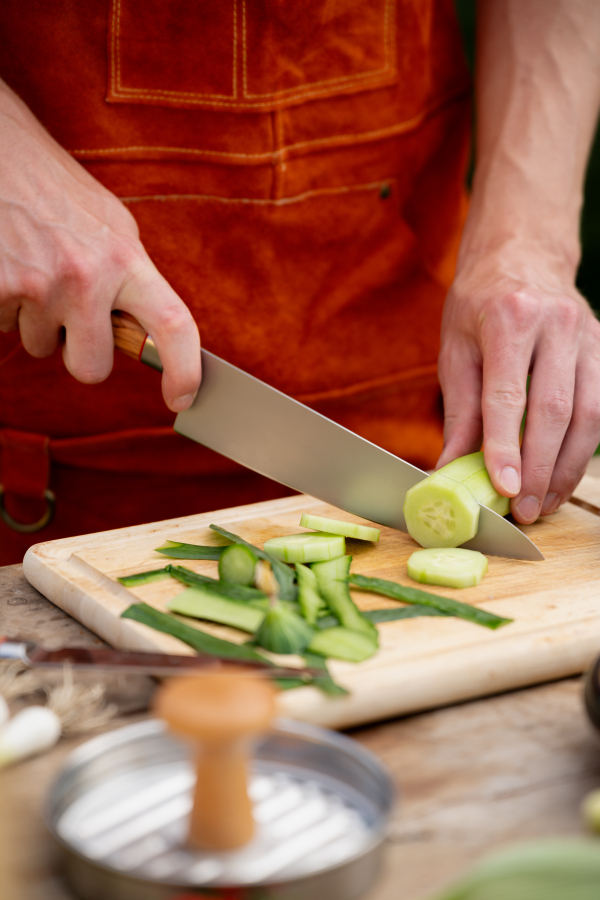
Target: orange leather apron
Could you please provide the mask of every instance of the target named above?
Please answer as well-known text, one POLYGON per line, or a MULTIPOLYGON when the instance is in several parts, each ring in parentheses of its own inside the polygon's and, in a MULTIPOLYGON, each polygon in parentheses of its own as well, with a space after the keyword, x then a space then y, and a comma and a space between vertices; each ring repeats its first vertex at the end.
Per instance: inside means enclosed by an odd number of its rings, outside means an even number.
MULTIPOLYGON (((441 406, 436 372, 441 308, 452 274, 465 207, 463 179, 468 144, 469 82, 451 0, 201 0, 45 0, 32 4, 2 0, 0 19, 3 46, 0 73, 65 148, 129 207, 139 223, 142 240, 154 262, 195 314, 205 347, 391 451, 423 467, 432 467, 441 448, 441 406)), ((18 522, 31 522, 43 515, 48 488, 56 495, 56 517, 43 530, 27 536, 0 523, 0 563, 17 562, 32 542, 282 496, 286 490, 172 433, 173 416, 162 403, 158 374, 117 354, 113 373, 103 385, 79 385, 64 371, 60 353, 40 361, 26 355, 16 334, 0 335, 0 476, 5 510, 18 522)))

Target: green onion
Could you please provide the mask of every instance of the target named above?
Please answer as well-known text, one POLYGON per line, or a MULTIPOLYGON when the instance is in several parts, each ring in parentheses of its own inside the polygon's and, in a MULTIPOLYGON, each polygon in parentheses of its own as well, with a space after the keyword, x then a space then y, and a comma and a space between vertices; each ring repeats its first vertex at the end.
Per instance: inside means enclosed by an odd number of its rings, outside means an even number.
POLYGON ((210 528, 217 533, 235 543, 245 546, 254 552, 256 556, 270 563, 280 588, 280 598, 286 600, 295 600, 297 591, 294 581, 295 577, 294 572, 286 565, 264 551, 245 541, 240 537, 216 525, 210 525, 210 528))
POLYGON ((328 670, 325 658, 321 655, 305 652, 304 659, 307 666, 312 669, 322 669, 323 676, 315 676, 313 682, 314 686, 318 688, 325 694, 332 697, 339 696, 346 696, 350 692, 334 681, 328 670))
POLYGON ((168 566, 170 573, 174 578, 191 587, 200 586, 208 588, 215 593, 219 593, 233 600, 242 601, 248 601, 262 599, 266 599, 266 595, 261 591, 256 588, 220 581, 192 571, 182 566, 168 566))
POLYGON ((350 575, 347 580, 354 586, 408 603, 431 607, 451 616, 455 616, 491 629, 495 629, 514 621, 511 619, 503 618, 467 604, 451 599, 402 585, 391 581, 360 575, 350 575))
POLYGON ((155 551, 172 558, 207 560, 219 560, 222 553, 228 548, 225 546, 206 546, 177 542, 167 540, 161 547, 155 549, 155 551))
POLYGON ((432 607, 428 607, 420 605, 398 608, 386 608, 363 611, 363 615, 373 623, 381 623, 423 616, 449 616, 450 614, 432 607))
POLYGON ((170 568, 168 565, 166 568, 158 569, 117 578, 118 581, 127 587, 134 587, 163 579, 171 575, 170 568))
POLYGON ((162 632, 177 638, 187 644, 200 653, 243 661, 251 661, 269 664, 269 661, 246 645, 240 645, 220 639, 180 621, 173 616, 163 613, 146 603, 138 603, 128 607, 120 616, 124 618, 129 618, 162 632))

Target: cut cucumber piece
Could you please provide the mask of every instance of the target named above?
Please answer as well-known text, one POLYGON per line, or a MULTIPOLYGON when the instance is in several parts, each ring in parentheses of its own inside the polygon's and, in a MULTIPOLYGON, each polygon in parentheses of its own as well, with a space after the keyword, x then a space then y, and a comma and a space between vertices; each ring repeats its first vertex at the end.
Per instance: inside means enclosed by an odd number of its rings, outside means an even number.
POLYGON ((172 612, 231 626, 250 633, 254 633, 264 618, 265 611, 256 608, 247 603, 231 600, 210 590, 198 586, 187 589, 168 602, 167 608, 172 612))
POLYGON ((352 662, 360 662, 372 656, 377 651, 377 642, 373 640, 372 636, 362 631, 357 631, 341 626, 319 631, 313 638, 308 647, 309 652, 321 655, 325 657, 331 657, 352 662))
POLYGON ((218 534, 234 543, 244 545, 254 552, 257 557, 270 563, 272 567, 273 573, 278 582, 279 586, 280 599, 292 601, 296 599, 297 591, 294 572, 277 558, 247 542, 239 536, 224 529, 219 526, 213 524, 208 527, 218 534))
POLYGON ((302 533, 273 538, 264 542, 264 550, 279 560, 286 563, 308 563, 325 560, 331 560, 345 555, 345 540, 343 536, 318 532, 316 533, 302 533))
POLYGON ((317 530, 318 531, 363 540, 377 542, 380 536, 380 530, 372 527, 360 525, 352 523, 304 513, 301 517, 300 526, 317 530))
POLYGON ((248 586, 252 583, 254 575, 257 557, 250 548, 242 544, 234 544, 225 548, 220 557, 218 567, 219 577, 222 581, 232 583, 248 586))
POLYGON ((483 452, 479 451, 459 458, 446 465, 431 476, 435 480, 440 474, 466 485, 478 502, 503 516, 507 515, 510 509, 510 499, 498 493, 493 486, 485 465, 483 452))
POLYGON ((460 548, 436 548, 417 551, 412 554, 407 563, 408 575, 416 581, 427 584, 440 585, 458 588, 464 588, 479 584, 487 571, 488 565, 487 558, 479 552, 460 548))
POLYGON ((297 576, 298 586, 298 598, 302 613, 304 617, 310 625, 314 626, 320 613, 326 609, 325 602, 318 592, 317 579, 315 573, 308 567, 297 562, 295 566, 297 576))
POLYGON ((309 645, 313 637, 314 631, 303 618, 277 601, 268 610, 254 636, 254 643, 274 653, 302 653, 309 645))
POLYGON ((344 556, 330 561, 316 563, 311 569, 316 575, 319 592, 333 614, 345 628, 365 633, 373 638, 377 644, 378 639, 377 630, 373 624, 364 617, 355 604, 350 595, 347 579, 349 575, 352 556, 344 556))
POLYGON ((479 504, 469 489, 460 483, 437 473, 412 486, 406 494, 403 510, 409 534, 424 548, 456 547, 474 537, 477 532, 480 510, 479 504))

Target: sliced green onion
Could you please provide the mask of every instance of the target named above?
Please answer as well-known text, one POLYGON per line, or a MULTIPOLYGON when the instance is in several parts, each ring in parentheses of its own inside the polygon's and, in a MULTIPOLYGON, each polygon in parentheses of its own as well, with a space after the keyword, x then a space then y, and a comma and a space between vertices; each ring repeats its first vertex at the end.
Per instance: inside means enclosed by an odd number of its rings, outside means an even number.
POLYGON ((318 631, 314 636, 308 648, 311 653, 319 654, 326 657, 332 657, 352 662, 360 662, 372 656, 377 651, 377 642, 368 634, 362 631, 355 631, 348 628, 338 626, 318 631))
POLYGON ((250 544, 238 536, 216 525, 209 525, 210 528, 217 533, 235 543, 244 545, 254 552, 256 556, 270 563, 280 588, 280 598, 284 600, 295 600, 297 592, 295 582, 295 576, 293 571, 286 565, 267 552, 250 544))
POLYGON ((171 576, 170 567, 158 569, 116 578, 120 583, 127 587, 133 587, 154 582, 171 576))
POLYGON ((321 611, 326 609, 325 602, 318 592, 317 579, 315 573, 308 567, 297 562, 295 568, 296 569, 298 584, 298 598, 302 613, 309 624, 314 626, 321 611))
POLYGON ((167 606, 170 611, 182 615, 189 616, 231 626, 250 633, 254 633, 265 616, 265 612, 255 608, 247 602, 234 601, 201 586, 195 586, 187 589, 168 602, 167 606))
POLYGON ((334 681, 328 670, 325 658, 322 655, 305 652, 304 659, 307 666, 312 669, 321 669, 323 673, 322 676, 314 676, 313 685, 318 688, 326 695, 333 697, 338 696, 347 696, 350 692, 334 681))
POLYGON ((257 557, 253 550, 242 544, 234 544, 225 548, 220 557, 218 566, 219 578, 223 581, 248 586, 252 584, 257 560, 257 557))
POLYGON ((162 632, 177 638, 187 644, 200 653, 243 661, 252 661, 270 664, 265 658, 246 645, 240 645, 215 637, 182 622, 170 614, 166 614, 145 603, 138 603, 128 607, 120 616, 124 618, 129 618, 162 632))
POLYGON ((154 550, 172 558, 207 560, 219 560, 221 555, 227 547, 223 546, 218 547, 212 546, 206 546, 177 542, 167 540, 162 546, 154 550))
POLYGON ((264 542, 264 549, 273 556, 285 563, 309 563, 336 558, 345 555, 345 540, 343 536, 329 534, 317 532, 305 532, 272 538, 264 542))
POLYGON ((449 616, 450 614, 434 608, 420 605, 397 608, 386 608, 363 611, 363 615, 373 623, 382 623, 424 616, 449 616))
POLYGON ((172 576, 183 583, 191 587, 198 586, 204 586, 216 593, 221 594, 233 600, 244 601, 248 601, 262 599, 266 599, 266 595, 261 591, 256 588, 224 582, 200 574, 181 566, 170 566, 169 569, 172 576))
POLYGON ((301 517, 300 526, 310 528, 317 531, 340 535, 351 538, 375 542, 379 541, 380 534, 380 530, 376 528, 357 524, 304 513, 301 517))
POLYGON ((408 603, 432 607, 448 615, 457 617, 494 630, 513 621, 512 619, 503 618, 473 606, 448 598, 423 591, 386 580, 356 574, 349 576, 348 581, 354 586, 408 603))
POLYGON ((312 570, 316 575, 319 592, 326 602, 330 610, 337 618, 341 625, 352 630, 362 631, 370 635, 377 645, 377 631, 372 623, 365 618, 355 604, 350 595, 347 581, 352 557, 346 556, 329 561, 313 564, 312 570))

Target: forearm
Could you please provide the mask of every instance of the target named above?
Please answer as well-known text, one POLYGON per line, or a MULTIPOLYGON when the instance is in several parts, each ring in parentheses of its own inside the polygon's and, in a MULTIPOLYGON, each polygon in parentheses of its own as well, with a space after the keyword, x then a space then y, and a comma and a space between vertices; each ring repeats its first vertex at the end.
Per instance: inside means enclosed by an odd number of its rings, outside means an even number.
POLYGON ((478 7, 477 102, 476 166, 471 207, 463 239, 459 265, 482 254, 516 253, 523 265, 523 276, 534 267, 532 253, 543 253, 559 279, 573 281, 579 257, 578 228, 585 168, 600 103, 600 4, 595 0, 481 0, 478 7))

